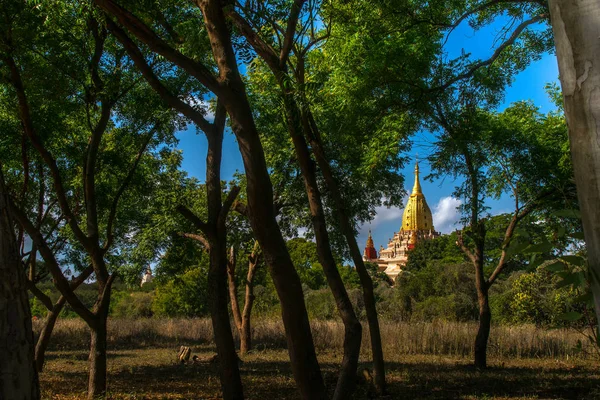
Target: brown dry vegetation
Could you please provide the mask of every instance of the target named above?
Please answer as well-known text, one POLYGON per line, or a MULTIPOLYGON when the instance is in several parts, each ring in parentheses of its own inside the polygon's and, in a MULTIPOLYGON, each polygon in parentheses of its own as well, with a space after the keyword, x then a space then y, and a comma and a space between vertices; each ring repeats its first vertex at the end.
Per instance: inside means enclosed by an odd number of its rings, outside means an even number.
MULTIPOLYGON (((597 361, 589 354, 576 352, 574 348, 580 338, 577 333, 563 330, 545 331, 532 326, 514 327, 493 327, 490 343, 490 369, 482 373, 471 368, 472 346, 476 324, 442 322, 409 324, 383 322, 382 329, 390 386, 389 398, 428 399, 600 399, 600 374, 597 361)), ((215 355, 209 319, 140 320, 110 320, 109 325, 109 397, 117 399, 160 399, 164 398, 207 399, 219 398, 220 388, 216 366, 208 361, 215 355), (201 362, 182 365, 176 363, 177 348, 183 344, 190 345, 201 362)), ((282 325, 279 321, 261 320, 254 323, 255 350, 246 356, 241 367, 246 392, 248 399, 296 399, 297 395, 288 362, 282 325)), ((44 398, 70 399, 85 398, 88 336, 84 323, 78 320, 61 320, 57 326, 45 372, 41 376, 44 398)), ((330 321, 312 321, 313 333, 327 384, 332 390, 335 384, 336 370, 342 356, 342 324, 330 321)), ((361 383, 356 398, 368 398, 368 384, 361 383)), ((367 362, 370 354, 368 343, 365 337, 361 361, 367 362)))

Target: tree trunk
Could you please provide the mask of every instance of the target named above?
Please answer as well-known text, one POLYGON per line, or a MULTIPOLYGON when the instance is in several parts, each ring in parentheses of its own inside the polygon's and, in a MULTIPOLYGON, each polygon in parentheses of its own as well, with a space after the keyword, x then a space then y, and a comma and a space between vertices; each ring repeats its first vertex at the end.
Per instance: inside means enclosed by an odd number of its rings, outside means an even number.
POLYGON ((31 314, 27 292, 25 272, 21 264, 12 221, 10 214, 8 196, 5 190, 3 177, 0 170, 0 338, 0 399, 40 399, 38 376, 34 362, 34 342, 31 319, 31 314))
POLYGON ((62 295, 52 309, 48 311, 45 322, 37 342, 35 349, 35 360, 37 371, 42 373, 45 360, 45 353, 49 344, 54 327, 59 315, 63 308, 66 301, 65 297, 62 295))
POLYGON ((491 313, 489 305, 489 297, 487 288, 478 288, 479 321, 474 350, 475 366, 478 369, 485 369, 487 366, 487 348, 491 324, 491 313))
POLYGON ((223 398, 227 400, 238 400, 244 398, 238 363, 238 359, 233 338, 228 310, 227 266, 226 251, 225 245, 226 241, 225 235, 220 235, 222 236, 217 242, 211 243, 210 254, 210 264, 208 277, 209 291, 209 302, 215 342, 219 359, 219 369, 223 394, 223 398))
MULTIPOLYGON (((303 177, 310 210, 312 223, 315 234, 318 257, 335 300, 338 311, 344 325, 344 353, 333 399, 345 399, 351 397, 355 387, 358 363, 362 338, 362 327, 356 316, 352 305, 338 270, 331 248, 320 191, 317 182, 315 168, 305 139, 302 133, 302 125, 300 113, 292 93, 285 88, 284 81, 280 79, 280 87, 283 93, 285 106, 287 111, 287 124, 294 146, 296 155, 303 177)), ((310 128, 305 125, 304 129, 310 128)))
POLYGON ((317 359, 302 290, 301 282, 292 262, 276 219, 273 204, 273 192, 260 139, 254 123, 253 115, 246 94, 245 86, 240 76, 221 2, 216 0, 199 1, 215 60, 219 66, 222 89, 219 98, 225 106, 230 117, 231 126, 236 136, 242 157, 247 179, 247 207, 250 224, 262 250, 280 300, 290 359, 295 380, 302 397, 306 399, 327 399, 326 391, 317 359))
POLYGON ((354 230, 338 185, 337 181, 333 175, 330 164, 324 152, 316 124, 308 110, 303 117, 306 124, 310 124, 310 141, 312 149, 334 202, 341 229, 349 247, 350 253, 361 282, 370 334, 374 373, 373 382, 378 393, 382 395, 386 391, 385 368, 379 324, 374 293, 373 283, 364 263, 361 252, 356 241, 354 230))
POLYGON ((228 274, 229 288, 232 312, 235 324, 240 337, 240 354, 245 355, 252 347, 251 320, 251 313, 254 300, 255 300, 253 282, 255 272, 259 262, 258 243, 255 243, 254 249, 248 259, 248 271, 245 286, 245 299, 243 312, 240 311, 239 303, 237 299, 237 287, 235 279, 236 258, 233 246, 231 247, 227 270, 228 274))
POLYGON ((571 152, 588 257, 588 264, 592 273, 591 286, 594 296, 596 312, 600 325, 600 210, 598 206, 600 202, 600 40, 600 3, 596 0, 550 0, 549 5, 563 93, 566 119, 568 123, 571 152))
MULTIPOLYGON (((88 398, 89 400, 105 396, 107 387, 107 321, 112 289, 112 285, 116 275, 112 274, 105 280, 98 279, 98 286, 99 294, 94 309, 95 312, 94 317, 88 324, 91 333, 89 363, 88 398)), ((93 270, 98 278, 98 269, 107 270, 102 259, 97 259, 93 270)))
POLYGON ((105 396, 107 384, 107 319, 100 317, 95 321, 94 327, 90 327, 91 335, 89 360, 88 400, 94 399, 105 396))

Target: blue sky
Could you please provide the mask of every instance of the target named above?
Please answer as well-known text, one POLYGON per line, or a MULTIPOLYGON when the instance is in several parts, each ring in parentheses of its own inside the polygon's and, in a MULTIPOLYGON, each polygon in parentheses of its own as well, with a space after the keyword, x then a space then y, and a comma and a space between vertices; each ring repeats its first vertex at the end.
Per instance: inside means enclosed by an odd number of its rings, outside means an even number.
MULTIPOLYGON (((522 100, 531 100, 545 112, 551 111, 554 107, 544 90, 545 84, 558 81, 558 70, 555 55, 545 54, 540 61, 534 62, 524 71, 518 75, 512 85, 506 89, 504 101, 500 108, 500 111, 514 102, 522 100)), ((457 228, 456 222, 460 219, 455 207, 461 203, 451 196, 457 182, 448 179, 431 182, 421 179, 421 184, 428 203, 433 213, 433 220, 436 230, 447 233, 457 228)), ((475 33, 466 23, 461 24, 450 36, 446 46, 449 57, 454 57, 464 50, 471 53, 473 58, 488 58, 494 51, 493 42, 504 20, 475 33)), ((183 161, 182 168, 203 182, 205 177, 205 160, 207 143, 203 134, 196 134, 195 128, 177 133, 179 143, 178 148, 183 151, 183 161)), ((363 247, 370 228, 377 250, 380 245, 386 246, 388 241, 400 227, 403 209, 379 207, 375 219, 361 227, 358 238, 359 247, 363 247)), ((229 131, 225 136, 223 152, 222 179, 229 180, 236 171, 243 171, 242 160, 233 134, 229 131)), ((413 139, 413 148, 409 154, 414 160, 416 153, 421 160, 426 157, 430 148, 431 136, 425 132, 420 132, 413 139)), ((511 204, 510 199, 505 198, 489 203, 491 215, 510 211, 511 204)), ((406 179, 406 189, 411 190, 414 180, 414 163, 409 163, 402 172, 406 179)), ((426 162, 420 161, 421 178, 429 174, 430 169, 426 162)))

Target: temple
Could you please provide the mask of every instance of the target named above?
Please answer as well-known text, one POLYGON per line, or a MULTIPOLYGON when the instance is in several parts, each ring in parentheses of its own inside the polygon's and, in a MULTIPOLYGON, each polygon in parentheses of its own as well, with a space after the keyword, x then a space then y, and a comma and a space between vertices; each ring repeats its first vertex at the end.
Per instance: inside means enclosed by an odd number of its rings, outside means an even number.
POLYGON ((419 168, 418 161, 415 165, 415 181, 412 192, 404 211, 402 219, 402 225, 399 231, 395 233, 385 249, 381 246, 378 257, 373 241, 370 230, 369 235, 363 256, 363 260, 377 264, 380 272, 385 272, 393 282, 406 263, 408 258, 408 254, 420 240, 429 240, 437 237, 441 234, 435 231, 432 218, 432 214, 421 188, 419 177, 419 168))

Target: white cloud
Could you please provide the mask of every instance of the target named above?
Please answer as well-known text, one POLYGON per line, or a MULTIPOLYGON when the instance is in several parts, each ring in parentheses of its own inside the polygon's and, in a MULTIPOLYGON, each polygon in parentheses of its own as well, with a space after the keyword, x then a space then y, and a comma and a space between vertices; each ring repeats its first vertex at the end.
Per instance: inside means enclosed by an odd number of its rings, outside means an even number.
POLYGON ((433 220, 436 230, 443 233, 449 233, 458 228, 458 224, 460 217, 457 207, 461 205, 462 201, 453 197, 449 196, 440 199, 433 209, 433 220))
POLYGON ((389 207, 381 205, 375 208, 375 212, 376 214, 372 221, 364 224, 360 227, 360 233, 366 233, 369 229, 374 230, 381 224, 388 221, 393 220, 401 220, 403 212, 403 210, 397 207, 389 207))

